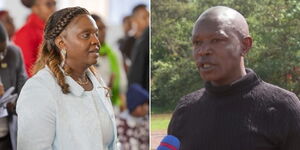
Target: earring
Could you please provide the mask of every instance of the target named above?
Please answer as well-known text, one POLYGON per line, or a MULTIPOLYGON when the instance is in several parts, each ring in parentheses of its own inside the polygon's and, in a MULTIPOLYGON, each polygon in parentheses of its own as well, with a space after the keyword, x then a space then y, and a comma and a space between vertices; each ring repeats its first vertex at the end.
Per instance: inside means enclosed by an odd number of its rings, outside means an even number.
POLYGON ((61 67, 63 67, 65 63, 66 56, 66 52, 67 53, 65 49, 63 49, 59 52, 61 52, 62 60, 61 67))

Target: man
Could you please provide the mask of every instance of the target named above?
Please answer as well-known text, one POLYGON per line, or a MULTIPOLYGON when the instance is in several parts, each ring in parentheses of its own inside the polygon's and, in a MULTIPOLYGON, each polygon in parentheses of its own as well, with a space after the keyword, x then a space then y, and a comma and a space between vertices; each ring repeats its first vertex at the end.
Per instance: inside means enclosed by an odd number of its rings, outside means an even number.
MULTIPOLYGON (((140 36, 138 36, 137 40, 136 40, 131 53, 131 62, 132 62, 128 72, 128 80, 129 86, 135 83, 139 84, 145 89, 149 92, 149 26, 148 28, 149 22, 149 13, 147 10, 145 5, 137 5, 133 10, 132 19, 133 17, 133 22, 135 22, 136 23, 138 27, 138 31, 142 31, 140 36)), ((138 35, 140 34, 139 32, 138 35)))
POLYGON ((24 26, 19 29, 15 34, 13 38, 14 43, 19 46, 22 50, 24 57, 24 61, 26 66, 26 70, 29 76, 31 76, 31 69, 37 58, 38 52, 38 48, 42 41, 43 34, 43 30, 45 25, 45 23, 50 15, 55 11, 56 1, 54 0, 21 0, 21 1, 26 7, 31 9, 31 13, 28 17, 27 21, 24 26))
POLYGON ((132 11, 132 24, 133 22, 132 28, 135 28, 136 31, 135 36, 137 38, 139 38, 143 33, 149 25, 149 13, 146 7, 146 5, 142 4, 138 4, 140 5, 135 6, 132 11))
MULTIPOLYGON (((6 31, 4 27, 0 23, 0 77, 2 84, 1 86, 4 86, 4 91, 6 91, 13 86, 15 89, 12 94, 19 94, 27 78, 24 66, 21 52, 18 48, 8 43, 8 39, 6 31)), ((15 104, 13 103, 8 103, 6 107, 1 106, 0 109, 0 150, 16 150, 16 139, 17 139, 16 135, 17 131, 16 122, 17 121, 14 108, 15 104), (7 109, 8 114, 3 112, 7 109)))
POLYGON ((134 51, 134 46, 137 42, 136 41, 143 38, 142 36, 147 29, 149 25, 149 13, 145 4, 139 4, 133 8, 131 16, 128 16, 124 17, 123 22, 123 27, 125 35, 120 41, 120 49, 126 62, 126 67, 130 67, 134 51))
POLYGON ((217 6, 209 9, 202 13, 196 22, 192 34, 192 41, 195 61, 201 77, 206 81, 204 88, 184 96, 179 102, 169 124, 168 133, 177 137, 181 142, 180 150, 300 150, 300 103, 295 94, 263 81, 257 76, 253 70, 244 68, 244 56, 250 49, 252 45, 252 38, 250 37, 247 23, 244 17, 237 11, 227 7, 217 6))

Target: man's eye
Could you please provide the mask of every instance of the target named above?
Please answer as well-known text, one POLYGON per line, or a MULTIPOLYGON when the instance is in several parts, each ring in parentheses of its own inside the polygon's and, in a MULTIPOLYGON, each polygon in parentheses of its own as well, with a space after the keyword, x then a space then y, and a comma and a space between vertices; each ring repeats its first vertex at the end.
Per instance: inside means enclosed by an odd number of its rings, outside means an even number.
POLYGON ((216 39, 212 39, 212 43, 216 43, 225 41, 225 39, 217 38, 216 39))
POLYGON ((194 41, 193 44, 193 46, 201 46, 203 42, 201 41, 194 41))

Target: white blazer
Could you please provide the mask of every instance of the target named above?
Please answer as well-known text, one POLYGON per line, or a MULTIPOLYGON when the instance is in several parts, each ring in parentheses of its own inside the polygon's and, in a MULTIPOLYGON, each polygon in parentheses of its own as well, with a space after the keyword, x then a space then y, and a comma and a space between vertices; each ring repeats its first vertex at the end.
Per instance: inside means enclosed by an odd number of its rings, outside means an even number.
MULTIPOLYGON (((18 132, 17 149, 20 150, 103 150, 103 138, 101 130, 101 123, 97 117, 98 115, 91 109, 87 103, 87 97, 84 93, 84 89, 75 81, 70 77, 66 75, 66 81, 70 86, 70 94, 63 94, 60 87, 49 68, 45 67, 26 82, 20 94, 17 105, 18 123, 18 132)), ((106 95, 106 91, 103 87, 104 84, 102 80, 98 81, 91 71, 88 71, 88 75, 92 82, 94 87, 101 98, 99 101, 105 106, 106 111, 109 115, 113 125, 114 139, 110 145, 108 150, 117 150, 117 135, 115 117, 110 99, 106 95)))

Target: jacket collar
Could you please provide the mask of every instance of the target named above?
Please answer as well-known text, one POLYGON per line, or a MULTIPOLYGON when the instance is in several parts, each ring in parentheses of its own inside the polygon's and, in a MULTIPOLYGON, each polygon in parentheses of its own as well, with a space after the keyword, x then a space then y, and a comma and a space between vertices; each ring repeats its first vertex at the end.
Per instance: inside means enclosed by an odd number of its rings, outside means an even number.
MULTIPOLYGON (((79 97, 83 95, 84 91, 85 91, 83 87, 82 87, 71 77, 67 75, 65 75, 65 80, 68 85, 69 85, 69 89, 70 93, 74 95, 79 97)), ((93 88, 100 88, 101 86, 98 79, 95 76, 90 70, 89 68, 87 71, 87 74, 93 85, 93 88)), ((46 69, 51 72, 53 72, 48 68, 50 67, 46 66, 46 69)), ((65 71, 64 70, 60 68, 64 74, 65 74, 65 71)))
MULTIPOLYGON (((69 76, 65 76, 66 78, 66 83, 70 84, 69 85, 69 87, 70 93, 71 93, 76 96, 82 96, 84 92, 85 91, 83 87, 78 84, 73 78, 69 76)), ((93 88, 100 88, 100 85, 98 80, 95 76, 90 70, 89 68, 87 71, 87 75, 91 81, 93 85, 93 88)))
POLYGON ((80 95, 81 97, 84 92, 84 90, 73 78, 69 76, 65 76, 66 82, 68 85, 69 83, 69 87, 70 93, 72 93, 74 95, 79 97, 80 95))
POLYGON ((243 91, 246 92, 250 90, 257 85, 263 81, 261 80, 252 69, 248 68, 246 68, 246 75, 237 80, 230 84, 221 86, 213 86, 211 82, 207 82, 205 83, 205 87, 206 91, 213 95, 218 96, 233 95, 239 93, 243 91))

